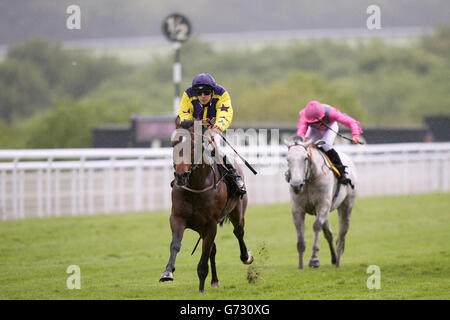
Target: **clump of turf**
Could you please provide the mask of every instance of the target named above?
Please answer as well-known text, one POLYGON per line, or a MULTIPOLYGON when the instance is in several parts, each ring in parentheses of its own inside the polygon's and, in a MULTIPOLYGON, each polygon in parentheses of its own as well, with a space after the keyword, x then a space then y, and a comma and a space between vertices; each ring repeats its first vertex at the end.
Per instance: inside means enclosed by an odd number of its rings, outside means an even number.
POLYGON ((268 251, 265 242, 262 242, 257 248, 255 252, 255 258, 254 263, 250 265, 247 269, 247 280, 249 284, 254 284, 258 282, 258 280, 262 280, 265 284, 265 280, 262 276, 263 270, 267 261, 269 257, 268 251))

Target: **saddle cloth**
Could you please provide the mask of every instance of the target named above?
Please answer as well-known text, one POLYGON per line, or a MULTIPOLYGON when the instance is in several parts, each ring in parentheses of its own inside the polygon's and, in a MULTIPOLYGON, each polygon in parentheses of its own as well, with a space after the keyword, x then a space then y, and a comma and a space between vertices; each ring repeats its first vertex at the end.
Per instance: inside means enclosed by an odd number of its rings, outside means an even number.
POLYGON ((342 176, 341 175, 339 171, 334 165, 327 155, 322 151, 321 152, 321 153, 325 158, 329 165, 331 169, 338 178, 342 176))

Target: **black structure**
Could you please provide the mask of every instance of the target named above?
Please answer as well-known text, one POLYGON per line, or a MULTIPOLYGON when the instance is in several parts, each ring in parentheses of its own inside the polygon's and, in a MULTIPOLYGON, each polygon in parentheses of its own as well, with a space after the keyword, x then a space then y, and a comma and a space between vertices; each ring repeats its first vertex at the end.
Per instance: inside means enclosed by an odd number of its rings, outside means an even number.
POLYGON ((92 134, 92 143, 93 147, 98 148, 123 148, 132 146, 131 141, 131 131, 129 125, 122 125, 112 124, 106 125, 106 124, 99 127, 93 129, 92 134))
MULTIPOLYGON (((425 127, 370 127, 368 128, 363 128, 363 137, 366 143, 371 144, 398 143, 425 142, 427 138, 428 133, 428 129, 425 127)), ((342 131, 346 136, 351 137, 351 130, 343 127, 342 131)))
POLYGON ((133 147, 154 147, 158 146, 163 147, 167 147, 171 146, 170 138, 172 133, 175 129, 175 116, 171 115, 161 115, 157 116, 131 116, 131 143, 133 147))
POLYGON ((428 127, 431 133, 433 140, 437 142, 443 142, 450 141, 450 116, 446 116, 442 115, 443 116, 429 116, 424 118, 424 121, 428 127))

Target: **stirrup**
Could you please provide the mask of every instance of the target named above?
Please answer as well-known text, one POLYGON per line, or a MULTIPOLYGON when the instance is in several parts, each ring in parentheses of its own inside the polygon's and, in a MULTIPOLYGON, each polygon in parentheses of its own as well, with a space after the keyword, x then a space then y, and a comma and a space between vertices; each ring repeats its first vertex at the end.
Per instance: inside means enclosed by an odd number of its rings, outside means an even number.
POLYGON ((234 183, 235 194, 236 194, 242 199, 243 197, 247 192, 245 188, 245 185, 241 177, 235 167, 230 163, 226 161, 226 154, 223 158, 227 172, 226 175, 228 175, 232 180, 233 185, 234 183), (241 186, 239 185, 238 180, 242 181, 241 182, 241 186))
POLYGON ((232 166, 231 165, 228 169, 227 167, 230 177, 232 177, 233 183, 234 183, 237 195, 242 199, 242 198, 247 192, 245 188, 245 185, 243 181, 241 176, 238 173, 236 169, 232 166))
POLYGON ((244 198, 242 197, 248 192, 244 189, 238 188, 236 189, 237 191, 236 190, 237 195, 241 198, 240 199, 244 198))
POLYGON ((247 192, 245 188, 245 185, 241 177, 236 173, 236 175, 232 178, 234 178, 234 182, 236 186, 236 190, 238 194, 241 198, 242 200, 242 198, 247 192))
POLYGON ((347 166, 342 165, 338 165, 334 164, 334 166, 337 170, 339 172, 340 176, 337 177, 339 185, 340 184, 347 185, 349 183, 353 190, 354 188, 354 186, 351 181, 346 175, 346 168, 347 166))
POLYGON ((242 198, 247 192, 245 188, 246 187, 237 187, 237 191, 239 195, 241 198, 242 200, 242 198))

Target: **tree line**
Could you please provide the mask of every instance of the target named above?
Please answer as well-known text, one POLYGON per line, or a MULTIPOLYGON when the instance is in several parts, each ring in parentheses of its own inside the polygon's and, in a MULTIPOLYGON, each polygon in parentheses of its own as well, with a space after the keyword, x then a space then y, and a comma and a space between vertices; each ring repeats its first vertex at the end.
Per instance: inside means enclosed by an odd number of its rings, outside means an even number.
MULTIPOLYGON (((415 44, 405 47, 396 47, 378 40, 350 45, 333 41, 294 42, 286 46, 266 46, 258 50, 232 48, 216 51, 208 44, 193 38, 182 47, 183 87, 188 87, 193 76, 201 72, 211 73, 230 93, 235 111, 233 123, 285 122, 295 124, 300 109, 310 100, 315 99, 335 106, 358 119, 363 125, 408 125, 421 124, 424 115, 450 114, 448 95, 450 91, 450 26, 440 26, 433 35, 424 35, 415 44)), ((35 39, 18 44, 10 48, 5 59, 0 64, 0 148, 28 148, 89 147, 91 143, 91 129, 103 123, 128 123, 131 114, 158 114, 171 112, 173 98, 172 57, 161 57, 144 66, 136 66, 122 62, 111 56, 98 56, 84 50, 64 50, 60 43, 41 39, 35 39)))

